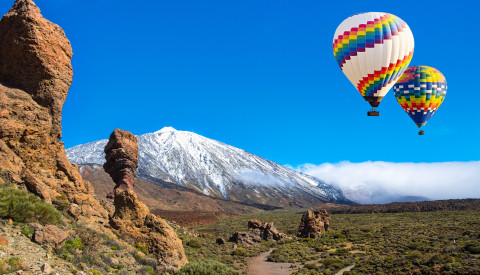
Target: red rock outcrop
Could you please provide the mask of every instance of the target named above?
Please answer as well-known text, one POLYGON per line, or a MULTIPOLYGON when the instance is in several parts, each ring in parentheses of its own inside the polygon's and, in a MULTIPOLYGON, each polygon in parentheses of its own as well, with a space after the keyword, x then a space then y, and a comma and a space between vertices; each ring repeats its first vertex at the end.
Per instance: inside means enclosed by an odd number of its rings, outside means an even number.
POLYGON ((328 212, 325 210, 317 210, 313 211, 311 210, 307 210, 302 217, 297 233, 297 237, 308 238, 316 238, 326 231, 328 231, 330 224, 330 218, 328 212))
POLYGON ((135 183, 134 181, 137 174, 138 162, 138 142, 135 136, 130 132, 118 129, 114 129, 104 150, 106 155, 105 157, 106 161, 104 165, 104 169, 112 178, 116 185, 113 189, 124 189, 129 188, 133 189, 135 183))
POLYGON ((277 241, 282 239, 286 237, 285 233, 280 233, 273 225, 273 223, 267 223, 263 224, 259 221, 253 219, 248 221, 248 232, 234 232, 232 236, 229 240, 230 242, 234 242, 243 244, 248 245, 253 245, 260 242, 264 240, 267 241, 277 241))
POLYGON ((71 62, 72 52, 70 44, 63 31, 59 26, 43 18, 38 7, 30 0, 17 0, 11 9, 0 21, 0 152, 1 182, 10 181, 24 186, 30 191, 49 202, 56 204, 65 204, 65 198, 68 202, 69 213, 78 220, 85 219, 102 223, 106 222, 107 213, 94 197, 93 190, 89 182, 82 179, 77 166, 72 164, 67 160, 63 144, 59 141, 61 137, 61 113, 73 76, 71 62))
POLYGON ((138 164, 138 142, 134 135, 129 132, 115 128, 105 148, 106 158, 107 161, 104 166, 105 171, 110 174, 116 185, 114 192, 114 201, 115 211, 113 215, 110 219, 110 224, 116 234, 128 242, 132 245, 140 245, 145 246, 149 253, 156 256, 159 262, 157 266, 157 271, 163 273, 172 273, 178 270, 188 262, 181 241, 177 236, 173 229, 168 225, 166 221, 150 213, 146 205, 139 201, 133 189, 134 181, 138 164))

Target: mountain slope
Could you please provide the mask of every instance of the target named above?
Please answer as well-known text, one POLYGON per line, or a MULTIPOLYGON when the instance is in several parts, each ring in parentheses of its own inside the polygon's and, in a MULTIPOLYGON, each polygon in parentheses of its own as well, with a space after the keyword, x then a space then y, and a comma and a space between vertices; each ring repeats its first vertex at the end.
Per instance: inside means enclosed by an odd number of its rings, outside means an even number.
MULTIPOLYGON (((250 206, 239 203, 211 197, 192 190, 184 190, 169 188, 167 183, 161 184, 167 186, 162 188, 157 179, 157 184, 152 183, 136 177, 134 189, 140 201, 146 204, 152 211, 160 209, 164 211, 174 211, 187 210, 199 212, 200 211, 216 213, 241 214, 257 212, 261 210, 250 206)), ((82 177, 92 183, 97 199, 105 202, 107 194, 113 190, 115 184, 109 175, 104 171, 103 167, 96 164, 83 164, 79 168, 82 177)))
MULTIPOLYGON (((137 136, 139 144, 139 177, 153 182, 157 180, 170 182, 215 197, 252 204, 261 204, 279 206, 310 206, 322 202, 349 202, 340 191, 315 178, 289 169, 272 161, 265 159, 229 145, 189 132, 176 130, 170 127, 166 127, 159 131, 137 136)), ((80 164, 104 164, 103 148, 108 140, 100 140, 67 149, 67 155, 70 161, 80 164)))

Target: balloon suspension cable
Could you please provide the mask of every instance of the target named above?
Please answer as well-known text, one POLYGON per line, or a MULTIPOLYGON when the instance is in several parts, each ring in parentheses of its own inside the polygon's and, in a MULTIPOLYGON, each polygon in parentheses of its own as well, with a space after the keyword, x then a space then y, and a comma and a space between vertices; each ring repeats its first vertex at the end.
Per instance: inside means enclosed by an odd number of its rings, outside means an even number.
POLYGON ((367 112, 367 115, 370 116, 379 116, 379 111, 378 111, 374 108, 371 109, 371 110, 367 112))
POLYGON ((418 133, 418 135, 424 135, 424 131, 422 130, 421 129, 418 133))

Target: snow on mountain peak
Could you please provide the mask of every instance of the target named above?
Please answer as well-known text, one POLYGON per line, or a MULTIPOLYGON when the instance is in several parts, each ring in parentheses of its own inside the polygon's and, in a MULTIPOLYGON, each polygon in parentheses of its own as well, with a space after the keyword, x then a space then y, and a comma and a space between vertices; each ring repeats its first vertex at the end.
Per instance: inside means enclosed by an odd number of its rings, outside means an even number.
POLYGON ((174 128, 170 126, 165 126, 167 127, 164 127, 161 129, 155 132, 155 134, 159 134, 171 132, 176 132, 178 131, 174 128))

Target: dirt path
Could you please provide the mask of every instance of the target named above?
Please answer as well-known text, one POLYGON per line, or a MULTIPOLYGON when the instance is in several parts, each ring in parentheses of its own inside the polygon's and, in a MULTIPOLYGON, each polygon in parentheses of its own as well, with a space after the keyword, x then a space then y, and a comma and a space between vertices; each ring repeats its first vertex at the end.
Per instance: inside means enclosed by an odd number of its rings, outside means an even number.
POLYGON ((351 270, 354 266, 355 265, 351 265, 349 266, 344 268, 337 272, 335 275, 343 275, 343 273, 351 270))
POLYGON ((267 252, 262 253, 256 257, 248 259, 248 275, 286 275, 290 274, 294 271, 290 269, 291 263, 281 263, 267 262, 268 257, 273 250, 272 248, 267 252))

